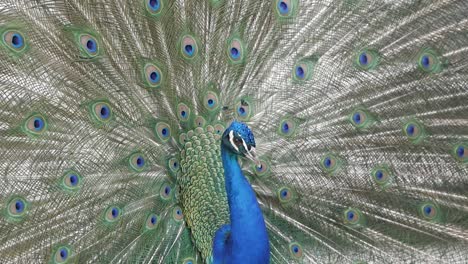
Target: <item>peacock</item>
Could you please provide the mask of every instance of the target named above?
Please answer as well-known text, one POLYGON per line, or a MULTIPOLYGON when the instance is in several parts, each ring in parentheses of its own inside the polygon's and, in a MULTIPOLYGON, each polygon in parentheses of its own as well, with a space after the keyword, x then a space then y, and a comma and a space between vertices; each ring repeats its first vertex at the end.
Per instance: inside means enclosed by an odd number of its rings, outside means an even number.
POLYGON ((1 0, 0 11, 0 263, 179 263, 186 264, 253 263, 468 263, 468 2, 453 0, 147 0, 1 0))

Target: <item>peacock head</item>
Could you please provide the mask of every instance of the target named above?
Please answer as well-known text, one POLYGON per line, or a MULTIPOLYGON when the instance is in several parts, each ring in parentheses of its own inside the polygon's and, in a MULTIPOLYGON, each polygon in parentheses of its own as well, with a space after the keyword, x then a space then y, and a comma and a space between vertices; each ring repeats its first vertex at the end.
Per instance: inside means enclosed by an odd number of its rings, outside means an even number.
POLYGON ((245 157, 251 160, 256 163, 260 162, 256 158, 255 146, 256 147, 254 136, 252 132, 246 124, 238 121, 233 121, 229 127, 224 131, 222 139, 222 145, 224 145, 226 149, 236 155, 245 157))

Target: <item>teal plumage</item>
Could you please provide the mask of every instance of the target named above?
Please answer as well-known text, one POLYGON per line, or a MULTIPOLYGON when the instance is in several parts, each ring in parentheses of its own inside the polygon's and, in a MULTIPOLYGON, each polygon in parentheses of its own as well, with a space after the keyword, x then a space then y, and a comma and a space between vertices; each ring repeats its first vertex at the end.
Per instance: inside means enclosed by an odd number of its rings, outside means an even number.
POLYGON ((97 0, 4 0, 0 5, 0 263, 204 263, 212 261, 215 231, 230 223, 230 211, 221 156, 221 136, 234 120, 246 123, 255 136, 259 164, 239 156, 238 163, 254 191, 268 232, 270 263, 464 263, 468 257, 467 165, 467 81, 468 5, 462 1, 273 0, 269 1, 181 0, 110 1, 97 0))

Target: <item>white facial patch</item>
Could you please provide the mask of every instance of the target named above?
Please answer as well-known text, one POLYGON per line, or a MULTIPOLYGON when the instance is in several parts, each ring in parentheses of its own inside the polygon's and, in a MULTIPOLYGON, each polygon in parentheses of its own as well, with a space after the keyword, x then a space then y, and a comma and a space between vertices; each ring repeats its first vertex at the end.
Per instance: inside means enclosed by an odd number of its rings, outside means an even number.
POLYGON ((239 150, 235 143, 234 142, 234 133, 232 129, 229 133, 229 140, 231 144, 236 151, 240 151, 239 150))

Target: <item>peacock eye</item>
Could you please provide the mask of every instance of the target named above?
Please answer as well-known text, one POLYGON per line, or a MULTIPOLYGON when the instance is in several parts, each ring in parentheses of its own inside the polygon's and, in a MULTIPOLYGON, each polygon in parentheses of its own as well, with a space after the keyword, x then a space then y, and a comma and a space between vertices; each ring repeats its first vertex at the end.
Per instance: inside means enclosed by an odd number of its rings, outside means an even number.
POLYGON ((146 161, 144 155, 140 153, 135 153, 130 156, 129 161, 130 168, 136 172, 140 172, 144 170, 146 165, 146 161))
POLYGON ((284 0, 276 0, 276 8, 277 14, 281 17, 286 17, 291 16, 293 11, 294 11, 295 6, 293 5, 298 1, 284 0))
POLYGON ((219 106, 219 102, 218 95, 215 93, 211 91, 208 91, 206 95, 204 97, 204 105, 207 110, 211 111, 217 109, 219 106))
POLYGON ((185 35, 182 39, 181 44, 181 51, 184 58, 189 59, 193 59, 198 53, 198 45, 194 37, 189 35, 185 35))
POLYGON ((46 131, 47 127, 47 123, 45 119, 42 115, 38 114, 34 114, 27 119, 24 124, 24 131, 29 134, 32 135, 39 135, 46 131))
POLYGON ((289 251, 291 255, 292 256, 296 259, 302 259, 303 255, 303 251, 302 247, 299 243, 295 242, 292 242, 289 246, 289 251))
POLYGON ((13 217, 20 217, 24 215, 26 213, 27 209, 27 202, 22 198, 18 197, 11 200, 8 205, 8 214, 13 217))
POLYGON ((355 62, 358 67, 363 70, 369 70, 373 69, 378 65, 380 61, 380 57, 378 52, 375 50, 369 49, 365 49, 357 53, 356 58, 356 62, 355 62))
POLYGON ((97 41, 94 37, 89 34, 83 34, 79 36, 80 43, 82 48, 89 57, 93 57, 97 55, 99 50, 98 42, 97 41))
POLYGON ((287 187, 282 187, 277 190, 277 195, 280 201, 280 202, 285 203, 290 202, 293 198, 293 193, 291 189, 287 187))
POLYGON ((439 217, 439 210, 440 210, 437 205, 431 202, 429 202, 422 204, 420 207, 420 213, 424 219, 432 221, 437 221, 439 217))
POLYGON ((109 122, 112 118, 112 110, 109 104, 105 102, 98 102, 94 104, 93 104, 91 108, 92 110, 91 114, 92 114, 93 119, 97 121, 99 123, 105 123, 109 122))
POLYGON ((424 128, 423 124, 418 121, 414 120, 412 120, 403 125, 403 131, 405 135, 412 143, 417 144, 424 140, 426 136, 425 128, 424 128))
POLYGON ((109 207, 106 211, 105 218, 107 222, 114 222, 116 221, 121 217, 122 211, 120 208, 116 206, 111 206, 113 207, 109 207))
POLYGON ((184 103, 180 103, 177 108, 178 112, 178 116, 179 120, 184 122, 189 120, 191 112, 189 107, 185 104, 184 103))
POLYGON ((66 173, 65 174, 62 179, 62 183, 66 190, 76 191, 77 190, 81 187, 81 175, 74 171, 70 171, 66 173))
POLYGON ((244 55, 243 45, 240 39, 236 38, 232 38, 229 42, 228 44, 227 51, 230 61, 230 62, 235 64, 240 63, 243 61, 244 55))
POLYGON ((194 120, 194 126, 197 127, 204 127, 206 124, 206 120, 201 116, 197 116, 194 120))
POLYGON ((71 249, 65 246, 64 246, 57 248, 55 255, 55 259, 54 263, 66 263, 68 259, 70 254, 71 254, 71 249))
POLYGON ((168 184, 164 184, 161 186, 160 193, 160 197, 164 200, 169 200, 171 197, 172 189, 170 185, 168 184))
POLYGON ((468 152, 466 149, 468 145, 467 142, 463 142, 455 145, 452 150, 452 155, 459 161, 463 163, 467 163, 468 161, 468 152))
POLYGON ((162 0, 146 0, 146 8, 149 13, 153 16, 156 16, 160 14, 162 10, 163 4, 162 0))
POLYGON ((172 214, 174 220, 178 221, 178 222, 183 220, 183 214, 182 209, 178 206, 177 206, 173 209, 172 214))
POLYGON ((348 208, 348 209, 344 211, 343 216, 344 223, 351 226, 361 226, 363 223, 364 225, 364 219, 363 215, 361 211, 355 208, 348 208))
POLYGON ((16 52, 19 52, 24 50, 26 46, 25 43, 25 39, 23 34, 18 31, 14 30, 8 30, 10 31, 6 31, 3 35, 3 42, 5 43, 7 47, 16 52))
POLYGON ((163 142, 163 143, 168 141, 170 139, 171 135, 171 129, 169 125, 165 122, 159 121, 161 122, 157 122, 155 126, 155 133, 158 140, 158 141, 163 142))
POLYGON ((149 215, 148 216, 146 222, 146 229, 150 230, 155 228, 157 226, 158 222, 158 220, 159 216, 153 213, 149 215))
POLYGON ((163 76, 161 71, 160 68, 153 64, 150 63, 145 66, 144 71, 146 83, 147 86, 151 88, 159 88, 162 82, 163 76))

